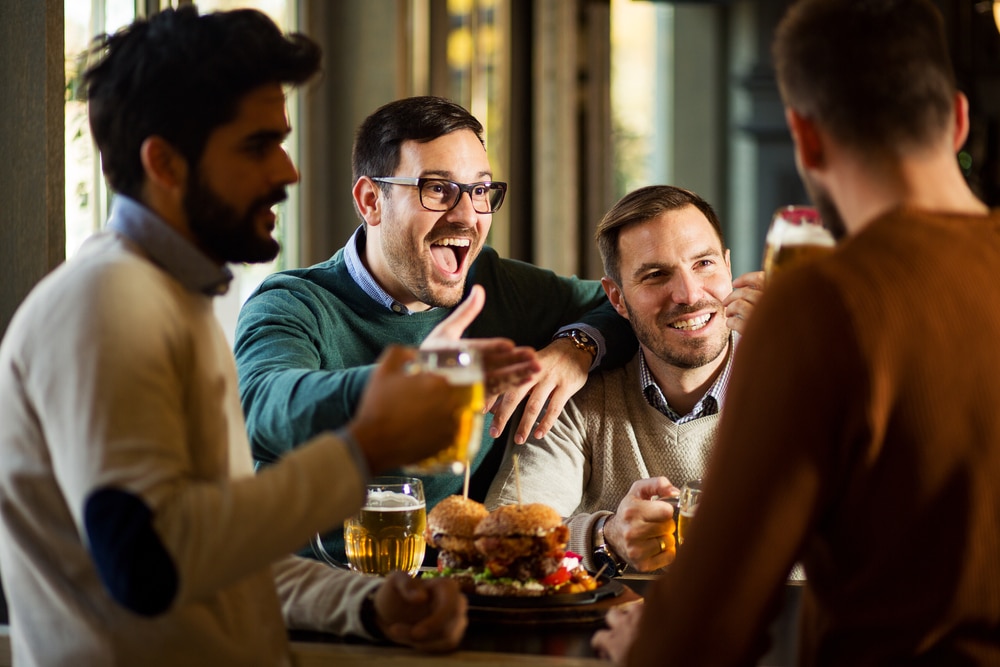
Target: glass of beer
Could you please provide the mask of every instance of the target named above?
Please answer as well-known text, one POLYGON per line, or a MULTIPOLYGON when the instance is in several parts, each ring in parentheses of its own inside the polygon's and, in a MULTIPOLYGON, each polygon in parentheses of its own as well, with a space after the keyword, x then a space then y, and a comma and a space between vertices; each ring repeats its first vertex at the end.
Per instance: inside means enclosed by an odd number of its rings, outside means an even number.
POLYGON ((428 474, 447 473, 462 474, 480 448, 482 436, 485 399, 484 386, 484 372, 481 357, 477 350, 459 341, 446 347, 418 350, 418 357, 411 366, 414 370, 442 374, 456 391, 462 392, 465 405, 458 430, 450 443, 433 456, 403 468, 407 474, 428 474))
POLYGON ((763 264, 766 281, 770 281, 781 270, 796 264, 831 253, 835 246, 835 239, 828 229, 823 226, 819 213, 814 207, 794 205, 780 208, 775 212, 766 237, 763 264))
POLYGON ((677 529, 677 540, 678 544, 683 544, 686 531, 690 528, 691 521, 695 514, 700 500, 702 481, 700 478, 686 482, 682 487, 678 503, 678 511, 679 517, 677 529))
POLYGON ((345 547, 350 569, 370 575, 384 575, 398 570, 415 576, 422 564, 426 548, 424 534, 426 523, 426 506, 422 484, 419 479, 407 477, 375 477, 367 486, 365 504, 359 512, 344 522, 345 547))

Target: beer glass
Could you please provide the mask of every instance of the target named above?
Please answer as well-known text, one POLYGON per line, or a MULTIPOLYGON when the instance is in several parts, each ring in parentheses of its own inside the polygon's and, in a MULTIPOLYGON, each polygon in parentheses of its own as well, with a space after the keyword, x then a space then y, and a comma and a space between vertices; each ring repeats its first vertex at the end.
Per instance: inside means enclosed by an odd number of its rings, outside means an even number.
POLYGON ((834 250, 835 242, 833 235, 823 225, 818 212, 815 208, 795 205, 782 207, 775 212, 766 237, 763 267, 766 281, 770 281, 779 271, 799 263, 828 254, 834 250))
POLYGON ((405 474, 412 474, 463 473, 471 460, 479 452, 482 436, 485 399, 484 386, 484 372, 480 355, 477 350, 460 342, 444 347, 419 350, 417 358, 411 366, 414 370, 439 374, 444 376, 456 391, 463 392, 464 406, 459 428, 451 442, 435 455, 403 468, 405 474))
MULTIPOLYGON (((415 576, 422 564, 426 548, 424 534, 426 523, 426 507, 422 484, 419 479, 406 477, 375 477, 367 485, 365 504, 359 512, 344 522, 345 547, 350 569, 366 574, 383 575, 398 570, 415 576)), ((323 545, 318 535, 316 541, 323 545)))
POLYGON ((697 479, 686 482, 682 487, 678 503, 678 511, 679 517, 677 529, 677 541, 679 545, 683 544, 686 531, 689 530, 691 521, 696 512, 700 499, 702 480, 697 479))

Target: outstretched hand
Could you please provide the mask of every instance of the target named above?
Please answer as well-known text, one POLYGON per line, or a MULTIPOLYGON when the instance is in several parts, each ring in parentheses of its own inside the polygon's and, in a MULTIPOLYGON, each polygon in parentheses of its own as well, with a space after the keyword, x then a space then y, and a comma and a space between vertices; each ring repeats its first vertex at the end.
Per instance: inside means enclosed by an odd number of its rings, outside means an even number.
POLYGON ((514 435, 514 441, 518 444, 524 444, 528 437, 543 438, 553 426, 567 401, 586 384, 593 357, 588 352, 579 350, 569 339, 562 338, 554 340, 537 354, 541 370, 528 382, 505 393, 493 402, 491 410, 494 415, 490 431, 492 437, 498 437, 521 401, 526 400, 521 421, 514 435))
POLYGON ((469 295, 449 316, 430 332, 421 345, 421 349, 431 349, 461 340, 467 345, 477 350, 482 358, 485 374, 485 391, 487 395, 487 405, 491 404, 497 395, 516 388, 531 380, 541 369, 535 350, 527 346, 515 346, 512 340, 504 338, 480 338, 462 339, 463 334, 479 314, 485 303, 485 292, 482 286, 474 284, 469 295))

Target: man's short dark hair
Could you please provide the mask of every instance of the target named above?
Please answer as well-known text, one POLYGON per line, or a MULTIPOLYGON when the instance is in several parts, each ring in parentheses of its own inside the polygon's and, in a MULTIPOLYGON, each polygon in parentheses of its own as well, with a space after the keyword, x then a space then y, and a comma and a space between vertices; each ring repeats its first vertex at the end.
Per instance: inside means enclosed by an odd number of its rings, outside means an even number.
POLYGON ((365 119, 356 132, 352 157, 353 183, 363 176, 374 177, 391 176, 399 165, 401 144, 405 141, 429 142, 456 131, 466 129, 473 131, 484 146, 483 125, 464 108, 448 99, 432 96, 417 96, 402 99, 385 104, 365 119))
POLYGON ((181 153, 193 170, 197 166, 211 131, 235 119, 240 101, 250 92, 266 84, 299 85, 311 78, 319 69, 321 52, 318 45, 302 34, 286 35, 263 13, 248 9, 199 15, 195 7, 189 6, 167 9, 147 19, 140 19, 113 35, 98 36, 90 54, 99 59, 83 73, 93 137, 101 153, 103 169, 112 190, 139 199, 145 176, 140 159, 141 144, 150 136, 160 136, 181 153))
POLYGON ((956 86, 941 15, 929 0, 799 0, 790 8, 778 27, 772 49, 778 80, 784 103, 805 117, 814 120, 838 140, 854 148, 887 153, 897 153, 935 141, 948 122, 954 107, 956 86))
POLYGON ((725 249, 725 240, 719 219, 712 207, 696 193, 682 188, 668 185, 653 185, 637 189, 625 195, 604 215, 597 228, 596 237, 604 268, 605 275, 613 280, 616 284, 621 285, 619 238, 621 231, 629 225, 641 223, 651 220, 668 211, 675 211, 692 205, 702 212, 718 236, 721 247, 725 249))

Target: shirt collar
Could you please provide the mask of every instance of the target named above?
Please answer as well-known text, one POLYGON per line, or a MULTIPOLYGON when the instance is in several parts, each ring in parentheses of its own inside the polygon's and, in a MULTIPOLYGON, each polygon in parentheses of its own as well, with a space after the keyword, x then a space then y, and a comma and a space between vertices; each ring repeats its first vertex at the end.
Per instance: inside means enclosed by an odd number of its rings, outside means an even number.
POLYGON ((681 415, 669 406, 661 389, 657 384, 645 360, 644 354, 641 347, 639 351, 640 358, 639 363, 640 381, 643 393, 648 403, 673 421, 679 424, 715 414, 721 410, 724 402, 733 363, 734 352, 739 340, 739 333, 731 331, 727 358, 721 372, 715 381, 687 415, 681 415))
POLYGON ((233 277, 232 272, 225 266, 220 267, 153 212, 137 201, 122 195, 115 195, 107 228, 126 238, 136 245, 155 263, 189 290, 212 296, 225 294, 233 277))
POLYGON ((352 235, 344 249, 344 255, 348 273, 362 290, 371 298, 392 312, 402 315, 411 315, 415 313, 406 306, 392 298, 379 284, 361 260, 360 254, 363 250, 367 239, 366 234, 366 226, 362 223, 352 235))

